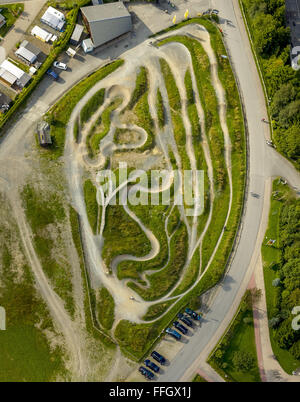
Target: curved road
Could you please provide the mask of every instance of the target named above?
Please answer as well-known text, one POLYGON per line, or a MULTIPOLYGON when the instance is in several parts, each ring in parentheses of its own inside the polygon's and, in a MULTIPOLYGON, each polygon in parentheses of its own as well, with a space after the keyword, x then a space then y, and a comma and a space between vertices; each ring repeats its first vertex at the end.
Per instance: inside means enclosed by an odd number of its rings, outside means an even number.
POLYGON ((246 199, 246 208, 242 223, 242 228, 237 248, 229 270, 223 281, 220 285, 206 315, 201 329, 192 336, 189 341, 172 360, 167 370, 159 377, 158 381, 189 381, 200 367, 203 371, 219 380, 211 371, 205 362, 209 354, 220 338, 230 322, 246 289, 260 253, 260 249, 268 219, 268 200, 270 196, 270 186, 265 186, 267 178, 279 175, 285 177, 292 186, 300 190, 300 176, 293 166, 273 149, 266 145, 266 140, 270 137, 269 126, 261 122, 261 118, 267 116, 264 94, 262 88, 237 0, 228 1, 220 0, 214 0, 212 6, 220 11, 220 21, 224 36, 239 83, 244 103, 248 125, 250 150, 249 157, 249 189, 246 199), (259 198, 252 197, 250 191, 259 194, 259 198))

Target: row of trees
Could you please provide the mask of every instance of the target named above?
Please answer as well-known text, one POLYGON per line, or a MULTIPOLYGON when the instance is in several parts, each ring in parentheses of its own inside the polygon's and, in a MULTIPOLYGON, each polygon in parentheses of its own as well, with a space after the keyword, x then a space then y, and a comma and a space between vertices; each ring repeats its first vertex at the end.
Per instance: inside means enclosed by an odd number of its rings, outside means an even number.
POLYGON ((285 0, 243 0, 244 5, 250 22, 255 47, 259 57, 261 64, 267 88, 268 95, 271 101, 270 106, 274 130, 274 140, 277 146, 278 150, 294 161, 297 167, 300 169, 300 70, 296 71, 291 67, 290 50, 291 52, 290 35, 290 28, 286 26, 285 9, 285 0))
POLYGON ((269 325, 275 329, 275 339, 279 346, 284 349, 289 350, 296 359, 300 359, 300 331, 297 331, 292 328, 292 321, 294 317, 291 313, 292 309, 296 306, 300 306, 300 199, 290 201, 283 206, 280 213, 279 226, 281 255, 279 264, 275 268, 277 271, 278 280, 275 295, 275 308, 273 312, 273 317, 270 321, 269 325))

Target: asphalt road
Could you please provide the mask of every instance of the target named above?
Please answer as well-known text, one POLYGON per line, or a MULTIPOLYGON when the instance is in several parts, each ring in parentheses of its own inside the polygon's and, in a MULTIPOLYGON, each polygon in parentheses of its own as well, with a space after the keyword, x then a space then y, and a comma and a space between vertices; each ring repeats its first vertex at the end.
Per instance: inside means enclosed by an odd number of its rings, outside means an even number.
MULTIPOLYGON (((291 164, 282 157, 273 149, 267 146, 265 141, 269 138, 269 125, 261 122, 261 118, 267 116, 263 92, 251 51, 250 46, 239 10, 237 0, 228 1, 214 0, 212 6, 220 11, 220 16, 225 38, 238 79, 245 106, 249 132, 249 144, 250 148, 249 161, 249 189, 246 200, 246 208, 243 220, 241 236, 230 268, 211 305, 200 330, 195 333, 172 361, 165 372, 159 376, 158 381, 188 381, 195 372, 205 361, 215 344, 226 328, 232 317, 247 286, 260 252, 260 248, 264 231, 259 229, 262 220, 264 197, 270 197, 270 193, 265 194, 265 182, 268 177, 280 175, 286 178, 291 185, 300 189, 300 177, 291 164), (251 196, 250 191, 259 194, 259 199, 251 196)), ((268 210, 265 209, 264 214, 268 215, 268 210)))

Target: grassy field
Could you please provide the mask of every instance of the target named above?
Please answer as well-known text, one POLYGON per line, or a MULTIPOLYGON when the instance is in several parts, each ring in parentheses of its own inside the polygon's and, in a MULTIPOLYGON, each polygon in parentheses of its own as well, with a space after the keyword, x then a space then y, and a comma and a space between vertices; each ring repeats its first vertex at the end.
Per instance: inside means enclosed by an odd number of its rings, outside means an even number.
POLYGON ((114 71, 123 64, 123 60, 117 60, 103 67, 99 70, 84 79, 74 87, 61 99, 56 103, 48 114, 48 118, 51 128, 51 136, 53 140, 53 146, 48 152, 48 156, 55 160, 63 154, 65 137, 66 127, 74 108, 81 98, 98 82, 114 71))
POLYGON ((60 250, 64 235, 59 230, 57 225, 64 223, 66 216, 64 208, 57 194, 48 192, 47 197, 37 189, 28 184, 23 187, 21 195, 25 211, 26 217, 31 227, 33 234, 33 239, 35 250, 40 260, 46 274, 58 295, 64 300, 67 311, 73 316, 75 311, 73 296, 73 287, 71 277, 71 269, 69 264, 62 255, 60 250))
POLYGON ((83 287, 84 299, 84 305, 85 321, 86 329, 91 336, 97 341, 101 341, 101 345, 98 345, 98 349, 102 347, 102 343, 103 344, 110 349, 115 349, 115 343, 103 332, 102 332, 97 324, 97 318, 96 308, 97 303, 95 295, 91 288, 90 283, 89 277, 85 267, 84 256, 81 241, 79 224, 77 212, 70 206, 69 211, 69 217, 73 241, 77 252, 80 264, 83 287))
POLYGON ((81 111, 80 114, 81 123, 84 123, 88 121, 91 117, 99 108, 103 103, 104 102, 105 90, 106 89, 102 88, 92 96, 84 106, 81 111))
POLYGON ((198 374, 193 378, 192 382, 203 382, 201 383, 207 382, 205 379, 198 374))
POLYGON ((168 301, 155 304, 149 307, 146 313, 143 317, 143 320, 148 321, 149 321, 153 320, 157 318, 171 306, 174 302, 174 300, 170 301, 168 301))
POLYGON ((142 256, 148 254, 151 249, 151 245, 145 234, 140 227, 125 211, 121 205, 109 205, 106 210, 106 223, 103 235, 105 239, 102 254, 102 256, 109 269, 112 259, 118 255, 127 254, 131 254, 137 256, 142 256))
POLYGON ((109 330, 112 328, 114 320, 114 311, 115 305, 114 300, 110 293, 109 292, 105 287, 101 287, 98 293, 97 307, 98 317, 100 323, 103 327, 104 329, 109 330))
MULTIPOLYGON (((269 320, 270 319, 278 314, 278 297, 277 293, 278 289, 272 285, 273 280, 279 277, 278 268, 281 263, 282 250, 280 247, 280 239, 279 222, 282 209, 288 201, 294 199, 293 192, 288 186, 281 183, 277 179, 273 181, 272 194, 268 226, 262 246, 262 255, 264 270, 264 277, 268 315, 269 320), (268 246, 266 242, 270 239, 276 240, 274 246, 268 246), (275 195, 277 191, 279 195, 275 195)), ((299 360, 295 359, 290 352, 279 347, 275 339, 276 334, 276 330, 270 328, 269 333, 273 352, 281 366, 287 373, 291 374, 300 364, 299 360)))
POLYGON ((101 216, 101 208, 98 204, 96 197, 97 191, 95 185, 90 181, 92 180, 86 180, 84 183, 84 196, 86 208, 86 210, 89 222, 92 230, 95 235, 97 231, 97 229, 98 223, 101 216))
POLYGON ((11 4, 1 5, 1 10, 2 8, 1 14, 5 17, 6 21, 6 24, 1 27, 0 30, 0 36, 3 37, 8 33, 16 21, 24 10, 24 4, 20 3, 14 3, 16 4, 11 4))
POLYGON ((255 341, 253 318, 253 314, 251 306, 242 301, 238 313, 230 325, 221 341, 209 361, 209 362, 223 378, 228 381, 243 382, 261 382, 258 366, 255 341), (243 368, 235 366, 235 355, 237 354, 247 356, 253 361, 247 367, 243 368))
POLYGON ((0 305, 6 309, 6 331, 0 331, 0 382, 13 381, 17 382, 54 381, 59 376, 68 381, 68 374, 63 363, 64 353, 58 343, 56 347, 50 344, 46 332, 52 337, 57 337, 50 314, 43 300, 38 292, 20 240, 17 225, 11 218, 7 200, 0 195, 1 204, 0 235, 1 246, 0 255, 0 305))

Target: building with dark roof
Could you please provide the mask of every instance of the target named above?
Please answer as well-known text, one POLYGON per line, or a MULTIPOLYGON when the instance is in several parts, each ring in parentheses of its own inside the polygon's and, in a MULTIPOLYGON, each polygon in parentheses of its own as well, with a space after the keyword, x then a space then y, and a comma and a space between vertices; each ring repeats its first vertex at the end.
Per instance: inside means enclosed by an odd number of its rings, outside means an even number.
POLYGON ((81 10, 84 22, 90 34, 94 47, 96 48, 128 32, 132 30, 132 24, 131 17, 127 9, 122 2, 117 2, 84 7, 81 10))

